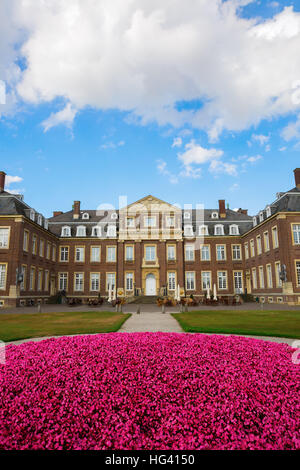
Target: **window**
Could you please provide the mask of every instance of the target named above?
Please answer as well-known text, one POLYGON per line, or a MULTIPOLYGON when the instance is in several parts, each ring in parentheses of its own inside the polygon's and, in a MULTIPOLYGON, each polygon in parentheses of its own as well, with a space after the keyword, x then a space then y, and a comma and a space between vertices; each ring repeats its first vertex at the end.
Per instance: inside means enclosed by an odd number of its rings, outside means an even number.
POLYGON ((56 247, 54 244, 52 247, 52 261, 56 261, 56 247))
POLYGON ((262 248, 261 237, 260 235, 256 237, 257 241, 257 254, 260 255, 262 254, 262 248))
POLYGON ((174 291, 176 287, 176 276, 175 272, 169 272, 168 275, 168 288, 169 290, 173 290, 174 291))
POLYGON ((101 237, 101 227, 97 226, 96 226, 92 228, 92 236, 95 237, 99 237, 97 238, 101 237))
POLYGON ((224 235, 224 226, 222 225, 216 225, 214 231, 215 236, 220 236, 224 235))
POLYGON ((300 263, 298 260, 296 263, 296 273, 297 285, 299 288, 300 284, 300 263))
POLYGON ((41 239, 40 241, 39 250, 39 256, 42 257, 44 256, 44 240, 41 239))
POLYGON ((129 228, 134 228, 134 219, 135 221, 134 217, 127 217, 126 222, 126 226, 129 228))
POLYGON ((46 257, 49 261, 50 260, 51 248, 51 247, 50 243, 47 243, 47 250, 46 257))
POLYGON ((62 227, 62 229, 61 236, 64 237, 70 237, 71 235, 71 228, 66 226, 64 227, 62 227))
POLYGON ((223 290, 227 289, 227 271, 218 271, 218 288, 219 290, 223 290))
POLYGON ((27 267, 24 265, 22 265, 21 270, 22 277, 22 281, 20 285, 20 290, 23 291, 27 289, 25 289, 26 283, 26 273, 27 267))
POLYGON ((107 228, 107 237, 116 237, 116 226, 114 225, 109 225, 107 228))
POLYGON ((254 228, 257 224, 257 219, 254 215, 253 220, 253 226, 254 228))
POLYGON ((245 243, 244 247, 245 251, 245 259, 249 259, 249 248, 248 243, 245 243))
POLYGON ((91 262, 100 262, 100 247, 92 246, 91 249, 91 262))
POLYGON ((210 261, 210 246, 208 245, 203 245, 202 247, 201 245, 200 251, 201 257, 201 261, 210 261))
POLYGON ((186 290, 195 290, 195 273, 193 272, 186 272, 186 290))
POLYGON ((77 227, 76 236, 79 237, 85 237, 86 235, 86 227, 84 226, 79 226, 77 227))
POLYGON ((211 216, 213 220, 214 219, 218 219, 219 217, 219 216, 218 212, 212 212, 211 216))
POLYGON ((175 245, 168 245, 167 248, 167 257, 168 261, 174 261, 176 259, 175 252, 175 245))
POLYGON ((43 271, 41 270, 39 270, 38 275, 38 291, 41 291, 42 289, 43 273, 43 271))
POLYGON ((184 212, 184 219, 190 219, 191 218, 191 214, 188 212, 184 212))
POLYGON ((107 262, 115 262, 116 260, 116 247, 107 247, 107 262))
POLYGON ((49 226, 48 220, 45 219, 44 222, 44 227, 47 231, 49 226))
POLYGON ((23 249, 24 251, 28 251, 29 237, 29 232, 26 230, 24 230, 23 245, 23 249))
POLYGON ((300 225, 298 224, 294 224, 292 225, 293 235, 293 240, 295 245, 300 245, 300 225))
POLYGON ((280 279, 281 269, 281 265, 280 260, 279 262, 275 262, 275 270, 276 282, 276 286, 278 287, 282 287, 282 280, 280 279))
POLYGON ((259 269, 259 276, 260 284, 260 288, 264 288, 265 287, 264 282, 264 271, 263 266, 260 266, 259 269))
POLYGON ((211 281, 211 272, 207 271, 202 271, 201 276, 202 274, 202 290, 207 290, 208 288, 210 289, 212 284, 211 281))
POLYGON ((44 289, 47 293, 49 290, 49 271, 47 270, 45 271, 44 284, 44 289))
POLYGON ((144 223, 145 227, 155 227, 156 225, 156 218, 152 216, 146 216, 144 219, 144 223))
POLYGON ((231 225, 230 228, 230 232, 229 230, 230 235, 239 235, 239 229, 238 225, 231 225))
POLYGON ((271 216, 271 208, 269 205, 266 209, 266 216, 269 217, 271 216))
POLYGON ((100 288, 100 273, 91 273, 90 276, 90 291, 99 292, 100 288))
POLYGON ((85 248, 83 247, 75 247, 75 261, 78 262, 84 262, 85 254, 85 248))
POLYGON ((5 264, 0 264, 0 288, 1 290, 5 290, 6 288, 6 281, 7 265, 5 264))
POLYGON ((126 291, 133 291, 133 273, 129 272, 131 273, 126 273, 126 278, 125 276, 126 282, 126 291))
POLYGON ((186 245, 185 248, 185 260, 188 261, 194 261, 195 256, 194 253, 194 245, 186 245))
POLYGON ((270 249, 269 234, 268 232, 264 232, 264 248, 265 252, 269 251, 270 249))
POLYGON ((34 210, 30 210, 30 219, 33 221, 35 221, 35 211, 34 210))
POLYGON ((272 232, 273 248, 275 249, 279 247, 278 231, 277 226, 276 226, 272 228, 272 232))
POLYGON ((145 249, 145 257, 146 261, 155 261, 156 259, 156 247, 154 246, 146 246, 145 249))
POLYGON ((242 259, 241 252, 241 245, 232 245, 232 257, 234 261, 240 260, 242 259))
POLYGON ((69 247, 61 247, 60 250, 60 261, 63 262, 68 262, 69 260, 69 247))
POLYGON ((67 291, 68 287, 68 273, 59 273, 59 291, 67 291))
POLYGON ((201 225, 199 228, 199 233, 200 237, 201 235, 203 236, 207 236, 209 235, 208 231, 208 227, 205 225, 201 225))
POLYGON ((42 226, 42 217, 43 216, 39 215, 38 214, 37 223, 42 226))
POLYGON ((116 220, 118 217, 117 213, 115 212, 114 211, 111 215, 111 219, 116 220))
POLYGON ((173 216, 167 216, 166 219, 166 226, 169 227, 175 227, 175 217, 173 216))
POLYGON ((36 255, 37 251, 37 236, 35 235, 33 235, 32 240, 32 254, 36 255))
POLYGON ((226 252, 225 245, 217 245, 216 249, 217 251, 217 261, 222 261, 226 260, 226 252))
POLYGON ((235 271, 234 274, 234 288, 236 293, 242 293, 243 287, 243 276, 241 271, 235 271))
POLYGON ((127 245, 125 248, 125 259, 128 261, 133 261, 134 257, 134 247, 131 245, 127 245))
POLYGON ((194 236, 193 227, 190 225, 185 225, 184 228, 184 236, 187 237, 192 237, 194 236))
POLYGON ((253 289, 257 289, 257 273, 256 268, 253 268, 252 271, 252 275, 253 289))
POLYGON ((76 292, 85 290, 84 289, 84 273, 75 273, 75 278, 74 289, 76 292))
POLYGON ((82 218, 84 220, 89 220, 89 214, 87 213, 83 213, 82 218))
POLYGON ((270 264, 269 263, 266 267, 267 275, 267 286, 268 288, 272 288, 273 286, 272 272, 272 268, 270 264))
POLYGON ((116 277, 115 273, 107 273, 107 292, 109 289, 109 285, 113 291, 114 287, 115 289, 116 281, 115 283, 116 277))
POLYGON ((0 248, 8 248, 9 240, 9 228, 0 228, 0 248))
POLYGON ((30 272, 30 287, 29 285, 30 290, 34 290, 35 284, 35 268, 33 267, 31 267, 30 272))
POLYGON ((252 240, 254 239, 250 240, 250 249, 251 257, 255 257, 255 249, 254 240, 252 240))
POLYGON ((262 210, 259 214, 259 221, 262 222, 263 222, 264 218, 264 215, 262 210))

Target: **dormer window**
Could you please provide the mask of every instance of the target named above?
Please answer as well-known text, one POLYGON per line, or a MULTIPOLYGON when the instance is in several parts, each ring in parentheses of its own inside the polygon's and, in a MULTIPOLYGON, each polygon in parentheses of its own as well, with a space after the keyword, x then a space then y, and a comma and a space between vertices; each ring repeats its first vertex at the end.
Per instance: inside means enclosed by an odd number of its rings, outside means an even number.
POLYGON ((48 225, 48 220, 45 219, 44 222, 44 227, 47 231, 48 230, 49 224, 48 225))
POLYGON ((175 217, 173 216, 167 216, 166 219, 166 223, 167 227, 175 227, 175 217))
POLYGON ((213 219, 218 219, 219 217, 219 216, 218 212, 212 212, 211 217, 213 219))
POLYGON ((208 227, 205 225, 201 225, 199 228, 199 233, 200 237, 202 235, 206 236, 209 235, 208 231, 208 227))
POLYGON ((110 237, 116 237, 116 226, 108 226, 107 231, 107 236, 110 237))
POLYGON ((214 234, 217 236, 221 236, 224 235, 224 226, 222 225, 216 225, 214 230, 214 234))
POLYGON ((264 215, 262 210, 259 214, 259 221, 262 222, 263 222, 264 218, 264 215))
POLYGON ((115 212, 111 214, 111 219, 115 220, 119 217, 118 216, 116 212, 115 212))
POLYGON ((42 216, 40 215, 38 215, 37 222, 39 225, 42 225, 42 216))
POLYGON ((126 226, 129 228, 134 228, 135 224, 135 221, 134 217, 127 217, 126 222, 126 226))
POLYGON ((100 238, 101 236, 101 227, 97 226, 96 226, 92 228, 92 235, 93 237, 97 237, 100 238))
POLYGON ((35 212, 36 211, 32 210, 30 212, 30 219, 33 221, 35 221, 35 212))
POLYGON ((254 215, 253 220, 253 226, 254 228, 257 224, 257 219, 254 215))
POLYGON ((63 227, 62 228, 61 236, 64 237, 70 237, 71 235, 71 228, 67 226, 63 227))
POLYGON ((190 219, 191 218, 191 214, 188 212, 184 212, 184 219, 190 219))
POLYGON ((269 217, 271 216, 271 208, 269 205, 266 209, 266 216, 269 217))
POLYGON ((84 220, 89 220, 89 216, 90 217, 88 213, 83 213, 82 218, 84 220))
POLYGON ((239 229, 238 225, 231 225, 230 228, 229 232, 231 236, 232 235, 239 235, 239 229))
POLYGON ((86 227, 84 226, 79 226, 77 227, 76 236, 79 237, 85 237, 86 235, 86 227))
POLYGON ((190 225, 186 225, 184 228, 184 236, 188 237, 192 237, 194 236, 193 227, 190 225))

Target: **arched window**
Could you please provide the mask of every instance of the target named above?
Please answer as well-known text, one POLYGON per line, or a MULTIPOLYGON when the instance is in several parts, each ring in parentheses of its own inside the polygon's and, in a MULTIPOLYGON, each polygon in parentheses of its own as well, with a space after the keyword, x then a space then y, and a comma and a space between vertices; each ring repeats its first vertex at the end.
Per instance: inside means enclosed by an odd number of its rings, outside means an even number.
POLYGON ((30 219, 33 221, 35 221, 35 211, 34 210, 30 210, 30 219))
POLYGON ((192 225, 185 225, 184 228, 184 236, 189 237, 193 237, 194 235, 193 229, 192 225))
POLYGON ((40 215, 38 215, 37 222, 39 225, 42 225, 42 216, 40 215))
POLYGON ((264 218, 264 215, 262 210, 259 214, 259 221, 262 222, 263 222, 264 218))
POLYGON ((86 227, 84 226, 78 226, 77 229, 76 236, 79 237, 85 237, 86 235, 86 227))
POLYGON ((184 219, 190 219, 191 215, 189 212, 184 212, 184 219))
POLYGON ((62 227, 62 229, 61 236, 64 237, 70 237, 71 235, 71 228, 69 226, 66 226, 62 227))
POLYGON ((239 229, 238 225, 231 225, 229 231, 230 235, 239 235, 239 229))
POLYGON ((218 212, 212 212, 211 217, 214 219, 218 219, 219 215, 218 216, 218 212))
POLYGON ((101 227, 97 226, 96 226, 92 228, 92 236, 95 237, 101 237, 101 227))
POLYGON ((109 227, 108 225, 107 232, 107 236, 110 237, 116 237, 116 226, 112 225, 110 225, 109 227))
POLYGON ((87 220, 88 220, 90 216, 89 215, 88 213, 83 213, 82 218, 82 219, 87 220))
POLYGON ((271 215, 271 208, 269 205, 266 209, 266 213, 267 217, 270 217, 271 215))
POLYGON ((253 218, 253 227, 257 225, 257 219, 255 215, 253 218))
POLYGON ((48 225, 48 220, 45 219, 44 222, 44 227, 47 231, 48 230, 49 224, 48 225))
POLYGON ((214 230, 214 234, 220 236, 224 235, 224 226, 220 224, 218 225, 216 225, 214 230))
POLYGON ((116 212, 115 212, 111 214, 111 219, 115 220, 119 217, 118 216, 116 212))
POLYGON ((200 236, 203 235, 205 236, 210 234, 208 232, 208 227, 206 225, 202 225, 200 226, 199 227, 199 234, 200 236))

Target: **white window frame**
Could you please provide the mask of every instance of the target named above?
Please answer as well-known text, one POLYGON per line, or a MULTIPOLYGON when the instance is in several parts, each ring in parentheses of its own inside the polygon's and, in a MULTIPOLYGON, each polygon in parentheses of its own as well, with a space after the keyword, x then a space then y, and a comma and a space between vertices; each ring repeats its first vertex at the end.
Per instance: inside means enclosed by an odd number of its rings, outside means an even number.
POLYGON ((7 264, 5 263, 1 263, 0 266, 0 290, 3 290, 3 292, 6 288, 7 270, 7 264))
POLYGON ((202 290, 205 291, 206 291, 209 286, 209 288, 210 290, 212 286, 211 271, 202 271, 201 274, 201 280, 202 290))
POLYGON ((90 259, 91 262, 100 262, 101 258, 101 250, 100 246, 91 246, 90 259), (97 255, 98 256, 94 256, 96 251, 97 255))
POLYGON ((200 248, 200 255, 201 261, 210 261, 211 259, 211 254, 210 245, 202 245, 200 248), (208 256, 208 258, 203 257, 203 252, 204 248, 206 252, 207 250, 208 256))
POLYGON ((203 224, 199 226, 199 236, 208 236, 209 234, 208 230, 208 226, 204 224, 203 224), (201 232, 203 231, 204 233, 201 232))
POLYGON ((89 220, 90 217, 88 213, 83 213, 82 215, 82 219, 85 220, 89 220))
POLYGON ((114 246, 107 246, 107 257, 106 261, 109 262, 116 262, 116 247, 114 246))
POLYGON ((167 273, 168 279, 168 290, 171 291, 175 291, 176 287, 176 273, 172 271, 167 273))
POLYGON ((228 285, 227 272, 226 270, 224 271, 218 271, 217 274, 218 286, 218 290, 226 290, 228 289, 228 285))
POLYGON ((9 245, 10 229, 5 227, 0 227, 0 248, 3 249, 3 248, 6 249, 10 246, 9 245))
POLYGON ((100 273, 92 272, 90 274, 90 291, 93 292, 99 292, 100 290, 100 273))
POLYGON ((144 216, 144 227, 147 228, 152 228, 156 227, 156 217, 154 216, 144 216), (150 222, 151 221, 153 222, 150 222))
POLYGON ((77 237, 85 237, 86 235, 86 227, 81 225, 77 227, 76 234, 77 237))
POLYGON ((145 260, 148 261, 155 261, 156 259, 156 246, 154 245, 149 245, 145 246, 145 260), (154 257, 153 255, 154 252, 154 257))
POLYGON ((125 286, 127 293, 129 290, 129 292, 133 291, 134 279, 134 273, 132 272, 126 272, 125 277, 125 286))
POLYGON ((96 226, 92 227, 92 237, 95 237, 100 238, 101 236, 101 227, 99 226, 96 226))
POLYGON ((184 236, 186 237, 190 237, 190 238, 194 237, 194 233, 193 226, 189 224, 190 225, 185 225, 184 228, 184 236))
POLYGON ((217 245, 216 248, 216 257, 217 261, 226 261, 227 258, 226 253, 226 245, 217 245), (222 252, 224 254, 224 258, 223 255, 220 257, 218 256, 221 255, 222 252), (223 248, 223 249, 219 251, 219 248, 223 248))
POLYGON ((75 248, 75 262, 81 262, 81 263, 85 261, 85 247, 81 247, 77 246, 75 248))
POLYGON ((59 291, 67 291, 68 287, 68 273, 64 272, 60 272, 59 275, 59 291))
POLYGON ((128 261, 133 261, 134 259, 134 246, 132 245, 125 245, 125 260, 128 261), (128 250, 132 250, 132 256, 128 256, 128 250))
POLYGON ((239 235, 239 226, 235 224, 234 225, 230 225, 229 229, 230 233, 230 235, 236 236, 239 235), (233 232, 236 231, 236 233, 233 232))
POLYGON ((214 230, 214 235, 217 236, 224 236, 224 225, 220 224, 216 224, 218 225, 215 225, 214 230), (221 233, 217 233, 217 232, 219 228, 221 233))
POLYGON ((71 235, 71 227, 69 226, 63 226, 61 232, 61 236, 64 237, 70 237, 71 235))
POLYGON ((191 261, 191 262, 195 261, 195 246, 191 244, 187 244, 189 245, 185 245, 185 261, 191 261))
POLYGON ((74 291, 77 292, 83 292, 84 290, 84 273, 74 273, 74 291))
POLYGON ((115 238, 116 236, 116 225, 108 225, 107 228, 107 237, 110 238, 115 238))
POLYGON ((195 287, 196 282, 195 277, 195 272, 193 271, 188 271, 185 273, 186 283, 186 290, 189 291, 194 291, 196 286, 195 287))

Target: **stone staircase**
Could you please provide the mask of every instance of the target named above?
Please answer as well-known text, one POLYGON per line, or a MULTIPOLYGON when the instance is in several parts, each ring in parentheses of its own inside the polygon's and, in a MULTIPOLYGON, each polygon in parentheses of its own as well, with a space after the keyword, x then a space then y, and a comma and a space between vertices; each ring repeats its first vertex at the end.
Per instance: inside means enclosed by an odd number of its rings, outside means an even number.
POLYGON ((130 301, 131 304, 156 304, 157 296, 137 296, 139 297, 135 297, 134 300, 130 301))

